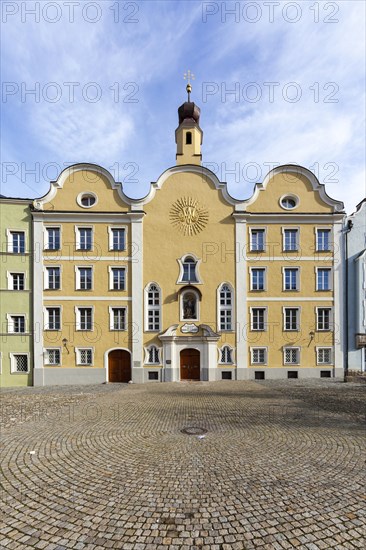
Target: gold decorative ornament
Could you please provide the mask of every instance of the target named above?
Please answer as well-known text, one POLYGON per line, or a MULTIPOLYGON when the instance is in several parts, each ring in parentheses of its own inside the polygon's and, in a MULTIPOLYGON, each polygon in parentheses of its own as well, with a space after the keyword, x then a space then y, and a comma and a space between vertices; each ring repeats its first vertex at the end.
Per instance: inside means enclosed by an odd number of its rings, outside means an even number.
POLYGON ((200 204, 197 200, 190 197, 184 197, 177 200, 172 206, 170 212, 170 219, 172 224, 185 236, 189 236, 200 233, 204 229, 208 222, 208 210, 200 204))

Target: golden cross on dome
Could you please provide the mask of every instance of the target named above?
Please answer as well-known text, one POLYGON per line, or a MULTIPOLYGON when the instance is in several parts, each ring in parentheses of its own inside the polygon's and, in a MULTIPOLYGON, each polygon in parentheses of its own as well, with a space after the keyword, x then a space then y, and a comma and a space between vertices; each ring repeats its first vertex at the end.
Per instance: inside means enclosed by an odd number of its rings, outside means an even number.
POLYGON ((186 87, 186 90, 188 94, 188 102, 190 102, 190 94, 192 90, 191 81, 195 79, 195 75, 189 70, 188 69, 186 73, 184 73, 184 79, 189 81, 186 87))
POLYGON ((187 80, 188 80, 188 84, 190 84, 192 78, 193 81, 195 79, 195 75, 189 70, 185 73, 184 74, 184 79, 187 80))

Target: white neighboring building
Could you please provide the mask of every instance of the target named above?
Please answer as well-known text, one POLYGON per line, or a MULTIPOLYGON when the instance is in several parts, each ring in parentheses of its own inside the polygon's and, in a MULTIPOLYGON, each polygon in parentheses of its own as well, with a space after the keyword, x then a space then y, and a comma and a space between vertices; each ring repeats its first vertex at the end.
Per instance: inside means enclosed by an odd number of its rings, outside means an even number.
POLYGON ((347 218, 346 236, 347 264, 347 290, 348 334, 348 369, 366 372, 366 197, 356 206, 356 211, 347 218))

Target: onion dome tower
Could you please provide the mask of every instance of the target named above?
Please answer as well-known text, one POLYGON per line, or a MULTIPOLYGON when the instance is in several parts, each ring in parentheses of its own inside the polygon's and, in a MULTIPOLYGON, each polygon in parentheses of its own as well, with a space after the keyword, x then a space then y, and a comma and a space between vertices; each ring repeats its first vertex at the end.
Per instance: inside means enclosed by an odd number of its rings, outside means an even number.
POLYGON ((186 89, 189 99, 178 108, 179 125, 175 132, 175 138, 177 146, 176 159, 177 165, 190 164, 200 165, 202 160, 201 147, 203 137, 203 133, 199 125, 200 113, 200 109, 195 103, 190 101, 190 95, 193 87, 188 82, 186 89))

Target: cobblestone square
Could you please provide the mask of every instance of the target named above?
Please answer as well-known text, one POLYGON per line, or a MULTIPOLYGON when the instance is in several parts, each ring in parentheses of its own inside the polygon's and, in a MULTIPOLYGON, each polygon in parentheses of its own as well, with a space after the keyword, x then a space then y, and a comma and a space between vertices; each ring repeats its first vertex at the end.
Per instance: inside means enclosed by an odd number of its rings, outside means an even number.
POLYGON ((115 548, 126 550, 191 549, 215 550, 266 549, 353 549, 365 547, 365 386, 325 380, 311 381, 288 380, 271 382, 168 383, 5 389, 1 392, 2 440, 2 518, 0 546, 7 549, 92 550, 115 548))

